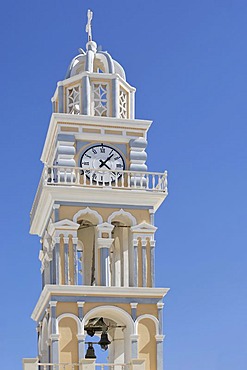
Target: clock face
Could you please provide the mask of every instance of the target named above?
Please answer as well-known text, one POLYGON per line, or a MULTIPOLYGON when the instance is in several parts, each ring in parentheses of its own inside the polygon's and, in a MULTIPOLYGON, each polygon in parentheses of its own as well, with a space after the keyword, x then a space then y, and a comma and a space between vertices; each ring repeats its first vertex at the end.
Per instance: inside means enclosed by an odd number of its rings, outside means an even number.
POLYGON ((90 147, 83 153, 81 158, 80 165, 84 171, 87 177, 91 179, 95 182, 104 183, 111 183, 115 181, 122 176, 122 173, 118 172, 118 170, 125 170, 125 164, 122 156, 116 149, 104 144, 99 144, 90 147))

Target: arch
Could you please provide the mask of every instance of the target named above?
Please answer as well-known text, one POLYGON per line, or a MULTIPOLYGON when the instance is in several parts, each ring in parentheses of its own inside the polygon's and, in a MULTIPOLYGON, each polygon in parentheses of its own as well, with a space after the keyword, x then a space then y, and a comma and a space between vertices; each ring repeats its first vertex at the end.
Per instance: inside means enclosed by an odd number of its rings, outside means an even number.
POLYGON ((69 313, 63 313, 65 314, 61 314, 58 318, 57 316, 56 323, 56 333, 60 332, 59 331, 58 329, 59 323, 63 318, 71 318, 75 320, 77 324, 78 334, 82 334, 82 325, 80 320, 76 315, 69 313))
POLYGON ((117 321, 115 320, 120 320, 129 328, 130 332, 130 334, 134 334, 134 322, 130 315, 127 312, 120 308, 115 306, 101 306, 92 309, 85 315, 82 321, 83 333, 81 334, 84 334, 84 326, 87 321, 92 318, 96 316, 104 317, 110 319, 117 321))
POLYGON ((130 226, 134 226, 138 223, 137 222, 135 218, 131 213, 127 212, 122 209, 121 209, 118 211, 113 212, 108 218, 108 221, 106 221, 110 224, 114 221, 118 221, 123 222, 123 220, 126 221, 126 219, 130 222, 130 226))
POLYGON ((138 333, 138 325, 141 320, 145 319, 149 319, 153 321, 155 325, 156 333, 157 336, 159 333, 159 323, 158 319, 154 316, 149 314, 145 314, 140 316, 136 319, 136 320, 134 324, 134 327, 135 335, 139 334, 138 333))
POLYGON ((98 224, 99 224, 103 223, 103 219, 102 217, 97 211, 93 210, 92 210, 88 207, 86 207, 86 208, 77 212, 73 217, 73 222, 77 222, 78 219, 82 216, 87 215, 87 214, 91 216, 91 220, 92 220, 98 224))

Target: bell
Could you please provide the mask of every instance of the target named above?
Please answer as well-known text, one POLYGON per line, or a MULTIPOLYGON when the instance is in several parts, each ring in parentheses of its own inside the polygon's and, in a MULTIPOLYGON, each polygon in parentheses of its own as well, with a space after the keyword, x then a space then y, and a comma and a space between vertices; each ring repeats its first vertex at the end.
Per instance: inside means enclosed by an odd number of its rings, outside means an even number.
POLYGON ((96 357, 93 345, 94 344, 90 343, 89 342, 87 351, 85 357, 85 358, 90 359, 96 359, 96 357))
POLYGON ((111 342, 109 341, 108 336, 106 332, 102 332, 100 340, 98 343, 101 347, 103 350, 107 350, 108 346, 111 342))

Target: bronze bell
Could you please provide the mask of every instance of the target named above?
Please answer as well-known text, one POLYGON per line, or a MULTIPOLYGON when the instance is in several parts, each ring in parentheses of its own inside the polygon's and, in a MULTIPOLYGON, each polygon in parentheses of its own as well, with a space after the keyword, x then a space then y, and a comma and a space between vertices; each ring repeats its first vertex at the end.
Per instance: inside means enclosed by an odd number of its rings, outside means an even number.
POLYGON ((87 351, 85 357, 85 358, 90 359, 96 359, 96 357, 93 345, 94 344, 90 343, 89 342, 87 351))
POLYGON ((108 346, 111 342, 109 341, 108 336, 106 332, 102 332, 100 340, 98 343, 101 347, 103 350, 107 350, 108 346))

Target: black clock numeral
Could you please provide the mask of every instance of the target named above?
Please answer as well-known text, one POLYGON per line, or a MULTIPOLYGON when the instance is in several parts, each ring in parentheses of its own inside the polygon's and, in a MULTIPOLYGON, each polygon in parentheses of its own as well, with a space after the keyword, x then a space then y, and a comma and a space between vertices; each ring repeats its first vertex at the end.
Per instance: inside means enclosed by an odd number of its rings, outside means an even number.
POLYGON ((97 154, 96 148, 95 150, 93 147, 92 152, 95 154, 97 154))
POLYGON ((97 178, 97 174, 94 173, 92 176, 92 178, 95 182, 97 178))
POLYGON ((100 181, 103 182, 103 176, 100 176, 100 181))
POLYGON ((89 165, 89 162, 84 162, 81 164, 85 165, 89 165))
POLYGON ((92 157, 87 154, 85 154, 86 157, 90 158, 92 157))
POLYGON ((114 160, 117 160, 121 157, 119 156, 115 157, 114 156, 114 160))
POLYGON ((116 165, 117 168, 122 168, 124 166, 122 164, 118 163, 116 165))
POLYGON ((100 147, 100 151, 101 153, 105 153, 105 148, 104 147, 100 147))

